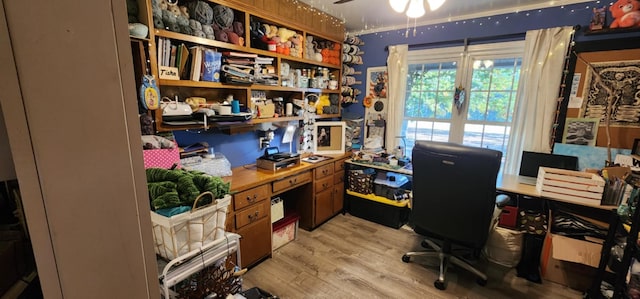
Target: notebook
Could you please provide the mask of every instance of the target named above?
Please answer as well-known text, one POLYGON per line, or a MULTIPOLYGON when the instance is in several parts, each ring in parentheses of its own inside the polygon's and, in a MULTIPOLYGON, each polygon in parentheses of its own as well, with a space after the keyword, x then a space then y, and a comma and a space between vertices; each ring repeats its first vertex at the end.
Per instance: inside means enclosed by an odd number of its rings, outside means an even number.
POLYGON ((576 156, 560 155, 523 151, 521 161, 518 179, 519 183, 531 185, 536 185, 537 176, 539 167, 544 167, 557 168, 571 170, 578 170, 578 159, 576 156))

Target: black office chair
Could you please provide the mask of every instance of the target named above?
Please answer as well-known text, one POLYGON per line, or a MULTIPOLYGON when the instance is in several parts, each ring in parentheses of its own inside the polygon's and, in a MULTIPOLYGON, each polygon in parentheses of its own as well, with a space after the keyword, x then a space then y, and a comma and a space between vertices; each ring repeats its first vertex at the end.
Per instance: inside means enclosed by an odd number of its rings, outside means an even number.
POLYGON ((401 259, 408 263, 413 256, 421 256, 440 257, 440 277, 434 283, 435 287, 441 290, 447 289, 445 276, 450 262, 471 272, 478 277, 477 283, 484 286, 487 281, 487 276, 464 259, 452 253, 452 245, 461 246, 466 249, 471 249, 477 258, 486 242, 490 231, 494 226, 500 211, 495 205, 504 206, 510 199, 505 195, 496 196, 496 181, 501 162, 502 153, 494 150, 448 143, 425 141, 418 141, 413 149, 413 199, 410 224, 416 232, 426 237, 421 244, 427 251, 406 253, 401 259))

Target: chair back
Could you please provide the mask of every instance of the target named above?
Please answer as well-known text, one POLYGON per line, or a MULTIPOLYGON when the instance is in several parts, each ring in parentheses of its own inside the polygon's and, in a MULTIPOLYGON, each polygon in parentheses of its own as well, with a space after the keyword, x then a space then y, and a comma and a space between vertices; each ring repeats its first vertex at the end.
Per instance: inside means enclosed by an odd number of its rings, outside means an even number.
POLYGON ((437 238, 479 249, 483 247, 487 239, 490 225, 495 206, 496 188, 497 175, 500 167, 502 155, 501 151, 449 143, 426 141, 417 141, 412 153, 413 175, 413 202, 411 216, 411 222, 419 233, 423 231, 437 238))

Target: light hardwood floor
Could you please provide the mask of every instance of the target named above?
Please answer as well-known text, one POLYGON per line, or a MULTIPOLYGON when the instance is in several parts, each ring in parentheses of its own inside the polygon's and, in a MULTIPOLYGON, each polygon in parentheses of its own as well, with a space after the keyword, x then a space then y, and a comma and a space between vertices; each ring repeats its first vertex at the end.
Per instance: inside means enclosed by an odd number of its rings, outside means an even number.
POLYGON ((310 232, 300 229, 296 240, 287 244, 274 252, 272 258, 266 260, 249 270, 243 277, 243 290, 256 286, 281 298, 492 298, 555 298, 582 298, 582 293, 551 282, 535 283, 516 277, 516 270, 507 268, 487 262, 480 262, 481 267, 485 267, 489 280, 485 287, 476 284, 474 276, 462 269, 450 267, 447 274, 449 282, 446 290, 442 291, 432 286, 438 275, 438 260, 423 258, 407 263, 401 262, 401 257, 406 251, 420 250, 422 238, 410 230, 390 228, 346 214, 337 216, 310 232))

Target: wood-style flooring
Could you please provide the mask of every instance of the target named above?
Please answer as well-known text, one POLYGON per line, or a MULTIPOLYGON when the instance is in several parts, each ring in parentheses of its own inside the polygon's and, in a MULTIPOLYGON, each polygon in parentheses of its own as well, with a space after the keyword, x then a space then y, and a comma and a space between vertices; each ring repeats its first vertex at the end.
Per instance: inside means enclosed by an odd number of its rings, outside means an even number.
POLYGON ((451 266, 447 274, 449 283, 447 289, 443 291, 436 289, 433 284, 438 274, 438 263, 436 259, 417 258, 409 263, 402 262, 401 257, 406 251, 420 250, 422 237, 407 229, 394 229, 352 216, 348 215, 338 215, 311 232, 300 229, 296 240, 274 251, 272 258, 266 260, 249 270, 243 277, 243 290, 256 286, 281 298, 492 298, 555 298, 582 298, 582 293, 545 280, 541 285, 516 276, 516 270, 507 268, 487 262, 479 262, 480 267, 484 268, 489 277, 487 285, 483 287, 477 284, 474 276, 462 269, 451 266))

